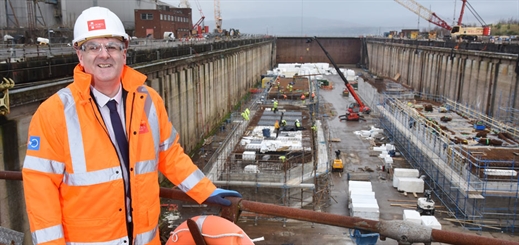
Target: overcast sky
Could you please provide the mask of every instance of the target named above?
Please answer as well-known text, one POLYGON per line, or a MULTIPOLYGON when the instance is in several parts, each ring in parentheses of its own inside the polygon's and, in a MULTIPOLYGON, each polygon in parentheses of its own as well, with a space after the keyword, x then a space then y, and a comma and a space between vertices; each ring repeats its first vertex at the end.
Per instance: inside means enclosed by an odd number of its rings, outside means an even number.
MULTIPOLYGON (((406 8, 393 0, 220 0, 220 8, 223 21, 222 28, 227 29, 233 28, 238 29, 243 33, 264 34, 269 34, 281 36, 312 36, 317 35, 350 36, 378 34, 391 30, 432 28, 434 26, 406 8)), ((514 19, 519 21, 519 0, 468 0, 470 4, 487 24, 496 23, 500 20, 514 19)), ((458 19, 462 2, 461 0, 415 0, 420 4, 434 12, 452 26, 454 20, 458 19)), ((211 31, 214 27, 214 0, 198 0, 206 19, 206 25, 210 25, 211 31)), ((463 17, 463 24, 480 24, 467 8, 463 17)), ((201 17, 195 0, 189 0, 193 13, 193 24, 201 17)), ((161 0, 177 7, 181 0, 161 0)))

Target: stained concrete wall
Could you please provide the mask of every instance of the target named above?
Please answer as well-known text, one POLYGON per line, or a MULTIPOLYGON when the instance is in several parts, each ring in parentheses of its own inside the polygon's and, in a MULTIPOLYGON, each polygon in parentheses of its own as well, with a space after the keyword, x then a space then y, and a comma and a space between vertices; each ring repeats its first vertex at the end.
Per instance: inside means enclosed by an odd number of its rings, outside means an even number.
MULTIPOLYGON (((277 47, 276 59, 277 63, 319 63, 317 62, 331 63, 326 55, 315 40, 311 42, 306 42, 310 37, 292 37, 288 38, 278 37, 276 43, 277 47)), ((318 39, 321 44, 327 51, 336 64, 356 64, 360 62, 361 39, 357 38, 347 38, 319 37, 318 39)))
POLYGON ((399 82, 412 87, 416 91, 433 95, 444 96, 490 116, 501 117, 505 114, 507 109, 513 108, 518 109, 519 105, 518 93, 519 89, 519 80, 515 71, 517 63, 517 55, 476 51, 457 50, 437 47, 429 47, 392 43, 385 43, 374 41, 367 41, 370 71, 379 76, 394 77, 398 74, 402 75, 399 82))
MULTIPOLYGON (((274 61, 275 46, 274 42, 268 42, 253 44, 182 58, 178 58, 151 62, 134 68, 148 76, 147 84, 159 92, 163 98, 171 121, 181 136, 181 143, 187 153, 194 150, 197 144, 210 134, 211 130, 219 125, 232 110, 242 97, 246 95, 251 88, 260 81, 261 75, 271 68, 274 61)), ((27 131, 29 123, 40 101, 11 108, 11 113, 6 116, 0 116, 0 170, 20 171, 22 167, 27 145, 27 131)), ((30 235, 24 203, 22 181, 0 180, 0 226, 26 233, 24 244, 30 244, 30 235)))

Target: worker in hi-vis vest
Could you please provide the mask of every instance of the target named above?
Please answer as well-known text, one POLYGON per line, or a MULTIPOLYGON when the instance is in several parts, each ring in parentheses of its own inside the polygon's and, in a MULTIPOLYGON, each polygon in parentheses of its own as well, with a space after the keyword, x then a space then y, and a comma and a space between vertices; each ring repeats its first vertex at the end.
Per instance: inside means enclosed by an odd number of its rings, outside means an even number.
POLYGON ((109 9, 102 7, 92 7, 83 11, 76 19, 73 44, 79 61, 73 72, 73 83, 62 89, 42 103, 33 116, 28 131, 28 144, 22 172, 25 198, 33 244, 160 244, 158 221, 160 215, 159 182, 159 171, 181 190, 199 203, 232 204, 223 197, 230 196, 242 197, 238 192, 217 188, 192 161, 184 152, 177 132, 168 116, 163 100, 155 90, 145 84, 147 76, 125 65, 129 38, 120 19, 109 9))

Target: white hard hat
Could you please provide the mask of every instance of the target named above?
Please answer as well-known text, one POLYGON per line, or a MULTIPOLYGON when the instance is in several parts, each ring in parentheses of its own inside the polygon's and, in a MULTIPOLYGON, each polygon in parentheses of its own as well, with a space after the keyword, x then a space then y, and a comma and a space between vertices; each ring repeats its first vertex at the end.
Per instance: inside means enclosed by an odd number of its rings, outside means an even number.
POLYGON ((83 11, 76 21, 74 27, 74 38, 73 43, 76 48, 86 41, 90 39, 102 37, 115 37, 120 39, 128 44, 128 36, 120 19, 111 11, 106 8, 97 6, 95 7, 91 7, 83 11))

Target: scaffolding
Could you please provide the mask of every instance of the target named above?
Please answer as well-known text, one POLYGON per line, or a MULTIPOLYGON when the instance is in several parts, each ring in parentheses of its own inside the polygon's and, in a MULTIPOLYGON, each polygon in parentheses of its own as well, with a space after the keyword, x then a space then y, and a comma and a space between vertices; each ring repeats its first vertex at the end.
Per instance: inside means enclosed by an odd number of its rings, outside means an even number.
POLYGON ((502 147, 480 146, 476 144, 468 145, 454 143, 450 132, 411 106, 409 100, 414 99, 426 100, 441 104, 442 107, 457 114, 466 119, 470 119, 488 127, 494 132, 507 133, 517 141, 519 137, 518 129, 495 119, 486 116, 465 106, 444 98, 415 93, 411 97, 409 93, 394 93, 382 95, 378 100, 377 112, 380 116, 380 125, 397 146, 397 148, 413 167, 427 175, 426 183, 452 215, 463 223, 469 229, 481 230, 491 222, 492 226, 505 232, 514 232, 519 222, 517 217, 519 209, 519 184, 517 174, 519 170, 518 156, 519 148, 515 142, 502 147), (512 155, 507 160, 496 159, 490 159, 483 157, 491 152, 507 152, 502 155, 512 155))

